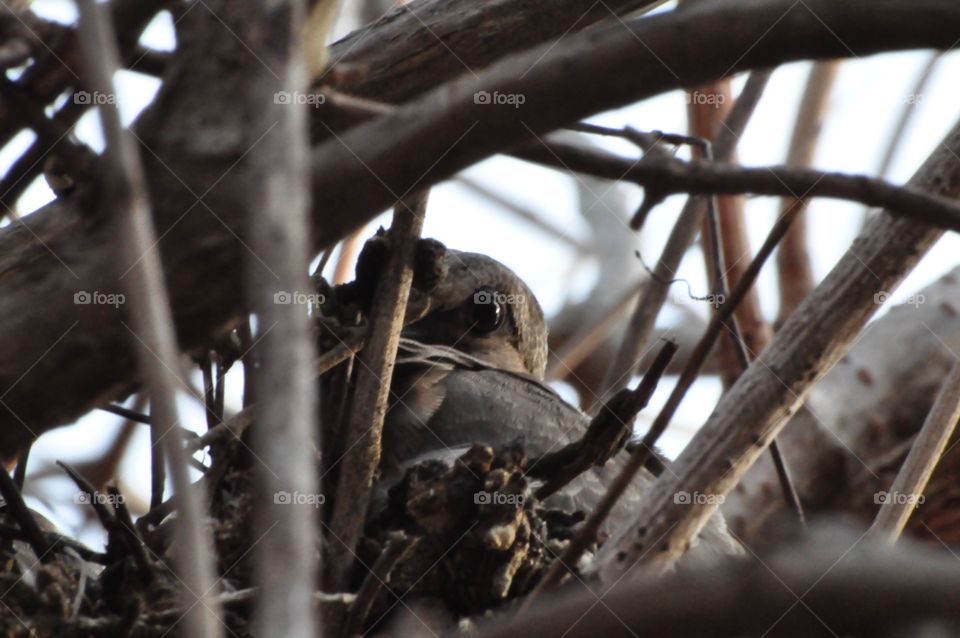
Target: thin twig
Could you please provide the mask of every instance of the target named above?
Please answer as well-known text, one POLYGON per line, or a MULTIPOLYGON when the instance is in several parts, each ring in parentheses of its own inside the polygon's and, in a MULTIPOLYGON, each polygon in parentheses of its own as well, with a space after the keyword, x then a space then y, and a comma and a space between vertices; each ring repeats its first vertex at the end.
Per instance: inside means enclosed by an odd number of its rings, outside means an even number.
POLYGON ((103 406, 99 406, 98 409, 103 411, 123 417, 127 420, 146 425, 151 425, 151 418, 146 414, 117 405, 110 404, 103 406))
POLYGON ((203 394, 204 409, 208 431, 217 424, 215 399, 215 389, 213 375, 213 363, 209 349, 202 354, 198 363, 202 376, 204 389, 203 394))
POLYGON ((648 280, 641 280, 637 285, 624 291, 607 310, 597 317, 592 318, 592 322, 585 325, 576 333, 566 340, 562 346, 553 355, 545 374, 546 380, 556 380, 566 375, 588 357, 604 339, 620 317, 627 312, 635 298, 648 284, 648 280))
MULTIPOLYGON (((840 60, 815 62, 812 67, 799 106, 785 162, 787 166, 811 166, 827 110, 828 103, 840 66, 840 60)), ((801 213, 796 219, 793 226, 782 243, 777 256, 780 306, 776 325, 780 325, 815 287, 808 245, 806 215, 801 213)), ((781 200, 780 209, 797 206, 804 210, 807 206, 807 199, 790 197, 781 200)), ((885 177, 884 173, 878 173, 879 178, 885 177)))
MULTIPOLYGON (((205 518, 200 504, 205 502, 201 485, 191 485, 180 432, 177 426, 176 391, 185 385, 178 372, 179 362, 172 318, 157 251, 152 249, 157 243, 150 212, 145 179, 136 141, 123 127, 116 104, 101 104, 99 111, 107 146, 104 156, 106 181, 103 185, 112 200, 114 210, 127 211, 121 216, 122 250, 126 263, 136 264, 129 272, 127 290, 141 370, 150 393, 153 440, 161 439, 171 470, 175 490, 180 498, 181 514, 178 518, 181 550, 177 552, 178 570, 186 589, 199 598, 186 615, 185 635, 193 637, 216 637, 222 634, 216 603, 210 599, 214 589, 214 559, 201 526, 205 518)), ((91 88, 105 95, 117 95, 112 79, 119 66, 115 33, 100 5, 93 0, 79 0, 80 15, 79 36, 91 88)))
POLYGON ((241 361, 244 384, 241 404, 243 409, 252 406, 256 401, 256 370, 259 353, 252 336, 251 319, 248 315, 240 323, 237 329, 242 354, 241 361))
POLYGON ((826 197, 847 200, 884 208, 893 214, 950 230, 960 230, 960 206, 945 197, 928 194, 909 186, 897 186, 886 181, 865 176, 786 166, 746 167, 718 162, 686 161, 675 158, 639 162, 600 151, 560 142, 545 141, 535 146, 530 145, 512 152, 514 156, 565 171, 574 171, 606 179, 631 181, 643 186, 649 185, 665 195, 682 192, 694 194, 728 194, 749 193, 761 195, 792 196, 796 193, 805 193, 805 197, 826 197))
POLYGON ((155 573, 153 564, 149 557, 145 546, 137 530, 123 496, 117 486, 107 486, 107 492, 114 504, 115 524, 123 538, 128 549, 132 555, 139 571, 145 582, 152 581, 155 573))
POLYGON ((27 541, 40 561, 45 562, 50 558, 49 554, 53 547, 44 535, 32 513, 26 505, 19 490, 13 480, 4 468, 0 468, 0 494, 3 498, 9 511, 17 522, 27 541))
POLYGON ((903 141, 910 122, 919 111, 918 106, 923 103, 923 96, 930 79, 943 58, 944 51, 933 52, 922 68, 914 83, 909 94, 905 96, 903 109, 892 131, 891 137, 886 146, 875 174, 882 178, 886 177, 903 141))
POLYGON ((548 498, 591 467, 604 464, 613 454, 619 451, 632 432, 630 425, 635 417, 649 402, 678 347, 675 342, 666 341, 640 383, 632 390, 623 390, 604 404, 593 418, 587 431, 581 439, 530 463, 532 477, 545 479, 545 483, 536 490, 536 497, 541 500, 548 498))
POLYGON ((893 543, 899 538, 911 514, 922 500, 922 494, 960 419, 960 362, 955 362, 946 378, 941 385, 935 401, 907 456, 885 498, 868 533, 870 537, 893 543))
POLYGON ((345 624, 346 630, 344 635, 349 636, 362 635, 364 627, 377 596, 389 582, 390 575, 394 568, 420 541, 420 537, 409 537, 402 531, 391 532, 385 547, 365 578, 357 592, 356 597, 350 606, 345 624))
POLYGON ((25 481, 29 458, 32 445, 28 445, 20 454, 17 460, 17 464, 14 471, 13 479, 17 489, 22 491, 25 481))
POLYGON ((689 361, 662 409, 620 473, 608 487, 603 497, 561 557, 553 564, 544 577, 543 589, 559 581, 564 565, 574 565, 593 540, 610 511, 636 475, 654 453, 654 447, 661 434, 665 431, 684 396, 692 385, 715 342, 739 303, 753 284, 762 267, 789 228, 793 217, 788 211, 774 226, 752 262, 731 292, 730 297, 715 313, 690 357, 689 361))
MULTIPOLYGON (((713 208, 708 217, 708 231, 712 261, 712 274, 715 299, 719 301, 726 298, 729 288, 728 279, 732 273, 728 265, 728 256, 726 250, 721 246, 719 221, 717 217, 718 211, 713 208)), ((806 525, 802 506, 788 467, 776 439, 770 442, 769 450, 787 506, 793 511, 801 525, 806 525)), ((750 358, 743 335, 739 329, 738 312, 734 314, 725 326, 730 337, 729 341, 736 360, 736 373, 733 377, 733 381, 749 367, 750 358)), ((754 316, 751 324, 760 325, 765 323, 762 316, 754 316)), ((762 343, 757 347, 766 347, 767 341, 763 335, 754 338, 762 343)), ((792 211, 791 218, 795 221, 801 213, 800 209, 792 211)), ((760 312, 757 307, 750 312, 760 312)))
MULTIPOLYGON (((188 452, 192 454, 208 446, 216 444, 231 437, 240 438, 254 420, 255 405, 242 410, 228 419, 224 420, 200 436, 186 441, 183 448, 188 452)), ((314 378, 318 377, 363 349, 367 339, 358 335, 348 335, 344 341, 320 357, 315 361, 312 373, 314 378)))
MULTIPOLYGON (((658 314, 666 300, 670 284, 683 258, 702 224, 706 210, 706 203, 700 198, 691 196, 687 201, 669 237, 649 283, 642 295, 629 322, 616 356, 609 366, 599 394, 603 397, 625 386, 648 342, 658 314)), ((762 84, 748 95, 745 100, 734 105, 725 122, 718 140, 721 147, 714 149, 718 162, 727 161, 735 150, 736 142, 742 135, 762 91, 762 84)), ((666 192, 656 186, 657 194, 666 192)), ((621 179, 622 174, 614 179, 621 179)))
POLYGON ((390 232, 390 254, 376 287, 369 325, 368 345, 358 356, 355 387, 345 438, 349 450, 342 461, 330 527, 337 540, 330 542, 329 546, 344 544, 345 548, 329 554, 324 583, 325 592, 344 591, 349 583, 353 564, 353 551, 362 531, 374 476, 380 460, 382 430, 391 378, 408 297, 412 282, 414 249, 422 228, 428 193, 422 193, 396 207, 390 232))
POLYGON ((482 183, 465 176, 460 175, 456 181, 487 200, 535 227, 553 239, 558 241, 582 255, 589 253, 589 248, 570 234, 545 220, 524 206, 506 197, 482 183))
MULTIPOLYGON (((761 454, 772 437, 777 436, 816 382, 836 363, 877 309, 875 292, 894 289, 942 233, 942 229, 894 215, 891 211, 877 216, 830 273, 779 330, 761 357, 755 360, 720 401, 679 457, 671 464, 672 474, 661 476, 638 506, 632 534, 604 544, 597 561, 601 578, 616 578, 638 561, 647 569, 662 573, 676 562, 717 509, 717 500, 732 490, 761 454), (678 490, 714 495, 715 500, 705 503, 680 503, 675 500, 678 490), (656 539, 655 551, 645 552, 656 539)), ((960 179, 960 166, 955 159, 960 139, 960 125, 954 127, 910 181, 908 186, 946 197, 956 193, 960 179)))
POLYGON ((114 512, 108 507, 106 502, 97 488, 85 477, 78 471, 70 465, 62 461, 57 460, 56 464, 62 468, 75 484, 86 496, 89 504, 93 509, 102 525, 108 532, 112 530, 112 525, 115 518, 114 512))

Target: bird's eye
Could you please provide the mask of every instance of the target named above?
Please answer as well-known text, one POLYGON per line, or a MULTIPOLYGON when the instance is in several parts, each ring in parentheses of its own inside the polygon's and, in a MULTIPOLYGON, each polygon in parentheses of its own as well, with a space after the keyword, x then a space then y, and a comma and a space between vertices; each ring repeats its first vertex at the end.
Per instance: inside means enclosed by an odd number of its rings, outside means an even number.
POLYGON ((494 291, 481 287, 474 292, 471 307, 473 330, 482 333, 488 333, 494 331, 502 325, 505 315, 505 309, 498 299, 499 295, 494 291))

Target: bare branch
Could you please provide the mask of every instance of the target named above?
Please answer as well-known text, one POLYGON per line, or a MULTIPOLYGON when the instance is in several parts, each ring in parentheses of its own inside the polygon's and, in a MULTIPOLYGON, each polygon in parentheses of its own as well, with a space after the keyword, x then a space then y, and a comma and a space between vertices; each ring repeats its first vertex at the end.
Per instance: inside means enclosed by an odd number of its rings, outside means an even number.
POLYGON ((343 591, 349 583, 354 560, 354 552, 364 524, 374 476, 380 461, 382 428, 399 340, 412 281, 414 249, 422 227, 428 195, 424 193, 398 204, 394 212, 394 220, 389 232, 390 254, 375 290, 366 348, 359 355, 355 384, 349 419, 345 426, 345 453, 341 463, 327 546, 332 549, 327 555, 324 584, 327 592, 343 591))
MULTIPOLYGON (((811 165, 824 118, 832 87, 840 66, 839 61, 822 61, 814 64, 810 72, 796 118, 785 165, 806 167, 811 165)), ((800 214, 781 246, 777 256, 780 297, 779 317, 776 323, 781 324, 813 289, 815 285, 808 251, 806 215, 800 214)), ((780 203, 781 210, 794 205, 806 209, 807 199, 791 197, 782 199, 780 203)))
MULTIPOLYGON (((545 48, 511 57, 484 70, 479 79, 469 76, 325 143, 313 153, 314 247, 326 247, 360 226, 411 188, 433 183, 478 160, 529 139, 530 131, 539 134, 573 122, 589 114, 685 85, 694 86, 747 68, 768 66, 806 56, 835 57, 920 46, 951 46, 960 20, 960 7, 933 0, 918 0, 907 7, 897 0, 853 1, 841 4, 820 0, 793 5, 781 0, 735 0, 634 21, 627 30, 620 24, 567 36, 544 56, 545 48), (523 109, 474 103, 477 90, 525 93, 523 109), (636 53, 638 35, 657 54, 636 53), (588 78, 592 90, 581 90, 588 78)), ((190 11, 177 26, 184 34, 164 84, 175 83, 177 91, 161 89, 162 114, 153 108, 143 116, 142 139, 154 153, 144 155, 159 227, 169 231, 161 243, 181 344, 187 349, 209 345, 245 313, 239 264, 244 254, 244 224, 236 213, 247 208, 239 194, 246 191, 232 168, 263 132, 253 131, 234 86, 217 81, 226 65, 258 64, 236 40, 222 35, 224 23, 214 21, 209 12, 190 11), (198 205, 197 194, 208 192, 198 205)), ((111 262, 98 248, 112 240, 102 225, 91 224, 88 204, 69 198, 54 202, 21 223, 0 230, 0 296, 8 312, 0 312, 0 339, 9 349, 0 366, 0 387, 9 391, 0 414, 0 451, 9 458, 42 431, 72 421, 91 408, 130 393, 138 384, 118 318, 76 324, 79 309, 69 301, 82 282, 101 283, 111 262), (40 290, 50 300, 38 322, 37 312, 22 312, 40 290), (51 386, 62 389, 57 403, 36 401, 51 386), (80 263, 62 258, 74 254, 91 255, 80 263)), ((213 8, 228 25, 236 21, 237 4, 221 8, 218 0, 213 8)))
MULTIPOLYGON (((646 556, 654 569, 662 570, 674 562, 717 507, 717 503, 684 505, 675 503, 672 496, 680 489, 707 494, 727 494, 799 406, 814 383, 833 366, 876 309, 875 293, 895 288, 943 231, 885 213, 874 220, 823 282, 782 327, 769 346, 721 399, 711 416, 671 468, 677 473, 660 477, 645 499, 633 527, 645 533, 604 546, 605 576, 621 572, 624 565, 630 565, 641 555, 650 539, 658 539, 656 551, 646 556)), ((956 154, 960 148, 960 126, 956 126, 910 182, 910 186, 944 196, 955 193, 960 186, 960 164, 956 154)))
POLYGON ((318 229, 317 244, 324 247, 371 218, 409 190, 434 183, 483 158, 603 110, 620 106, 681 86, 695 86, 748 69, 768 67, 796 59, 840 57, 908 47, 952 47, 960 20, 960 7, 945 6, 938 0, 917 0, 908 7, 898 0, 848 1, 841 5, 829 0, 813 0, 799 4, 783 0, 736 0, 722 3, 704 3, 692 9, 667 13, 572 34, 558 44, 553 43, 504 59, 475 76, 469 74, 441 89, 404 104, 391 114, 359 126, 318 146, 313 157, 315 202, 321 210, 337 211, 318 229), (484 94, 524 95, 523 105, 485 103, 484 94))
POLYGON ((892 627, 917 627, 931 623, 952 629, 960 620, 955 593, 960 584, 960 577, 953 562, 942 555, 912 547, 881 553, 857 546, 857 536, 831 529, 815 536, 812 542, 761 557, 762 562, 726 563, 716 569, 683 571, 662 578, 642 577, 626 578, 607 588, 573 588, 552 598, 544 598, 527 613, 495 619, 477 633, 482 638, 512 638, 518 636, 584 638, 638 634, 661 636, 759 636, 764 634, 797 638, 822 635, 883 636, 892 627))
MULTIPOLYGON (((178 571, 188 591, 198 599, 186 614, 186 636, 219 637, 222 628, 216 604, 211 598, 213 591, 213 554, 204 537, 203 491, 201 485, 191 485, 180 433, 176 405, 176 391, 185 385, 180 373, 177 344, 158 254, 152 250, 156 240, 142 165, 134 138, 123 128, 116 103, 100 105, 100 115, 107 147, 104 157, 106 179, 103 187, 117 211, 127 211, 120 218, 122 253, 126 263, 136 264, 130 271, 126 289, 130 299, 133 327, 131 332, 150 397, 152 429, 162 441, 171 470, 175 490, 180 499, 179 525, 183 550, 178 553, 178 571)), ((118 66, 115 36, 106 15, 94 0, 80 0, 80 38, 91 86, 105 95, 115 95, 112 78, 118 66)))
POLYGON ((768 195, 795 195, 832 197, 884 207, 892 213, 944 228, 960 230, 960 206, 944 197, 924 193, 909 185, 897 186, 885 181, 864 176, 780 166, 756 168, 709 162, 659 158, 649 162, 631 160, 591 149, 551 141, 513 152, 516 156, 563 170, 571 170, 609 179, 629 180, 641 185, 651 184, 662 193, 688 192, 694 194, 716 194, 749 193, 768 195))
MULTIPOLYGON (((304 91, 309 82, 303 28, 307 13, 303 0, 280 0, 247 6, 238 27, 238 36, 260 62, 248 69, 247 111, 256 130, 265 131, 243 170, 248 186, 245 213, 249 234, 249 251, 246 257, 247 295, 256 319, 256 368, 244 365, 246 383, 253 381, 256 397, 253 444, 261 463, 257 463, 259 504, 255 509, 256 539, 256 574, 260 589, 255 602, 254 634, 311 638, 319 634, 313 599, 318 573, 316 507, 297 498, 278 498, 285 494, 318 497, 315 384, 313 380, 314 338, 307 307, 296 300, 310 293, 307 213, 309 206, 307 123, 305 106, 276 99, 283 92, 304 91)), ((309 34, 324 40, 326 33, 309 34)))
MULTIPOLYGON (((609 365, 602 387, 602 396, 623 387, 640 360, 672 282, 683 258, 703 223, 707 210, 707 201, 692 195, 688 200, 672 230, 650 280, 639 299, 615 358, 609 365)), ((721 162, 728 161, 732 157, 765 86, 769 71, 750 76, 759 79, 743 101, 739 101, 732 109, 720 130, 719 149, 715 149, 716 158, 721 162)), ((665 196, 665 191, 656 186, 657 197, 665 196)), ((650 198, 649 189, 644 196, 650 198)))
POLYGON ((956 362, 941 386, 935 402, 914 442, 909 454, 888 493, 869 531, 870 536, 890 542, 895 542, 902 532, 946 447, 960 417, 960 362, 956 362))

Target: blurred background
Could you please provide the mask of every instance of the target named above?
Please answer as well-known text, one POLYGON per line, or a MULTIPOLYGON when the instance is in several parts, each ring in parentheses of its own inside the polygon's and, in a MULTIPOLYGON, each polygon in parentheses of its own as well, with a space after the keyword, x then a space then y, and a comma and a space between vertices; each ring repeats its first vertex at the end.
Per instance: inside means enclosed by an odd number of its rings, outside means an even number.
MULTIPOLYGON (((431 191, 424 234, 457 249, 487 253, 514 269, 536 293, 558 339, 590 321, 599 321, 625 292, 646 276, 644 264, 653 267, 686 197, 675 195, 653 210, 639 236, 626 225, 643 197, 640 187, 574 176, 499 156, 476 165, 431 191)), ((895 183, 904 183, 939 143, 960 112, 950 79, 960 73, 960 57, 955 53, 908 52, 842 61, 830 92, 812 166, 820 169, 882 176, 895 183)), ((67 533, 99 549, 103 531, 88 519, 92 509, 76 502, 76 487, 52 462, 62 460, 77 466, 106 457, 119 465, 119 483, 135 515, 145 511, 149 496, 149 438, 146 426, 124 423, 121 417, 96 410, 76 423, 43 435, 31 452, 27 485, 29 502, 67 533)), ((783 164, 812 64, 800 63, 777 68, 738 147, 738 159, 744 165, 783 164)), ((808 210, 808 247, 815 280, 821 279, 848 248, 868 214, 859 204, 813 199, 808 210)), ((658 334, 686 335, 681 344, 697 338, 709 315, 710 305, 695 298, 709 294, 702 252, 694 246, 684 260, 658 323, 658 334)), ((590 122, 610 127, 683 133, 688 130, 686 93, 677 91, 590 118, 590 122)), ((705 375, 692 388, 661 444, 668 456, 675 457, 710 412, 723 387, 716 376, 705 375)), ((948 233, 879 311, 878 317, 960 263, 960 237, 948 233)), ((151 101, 160 81, 150 76, 124 71, 117 75, 122 115, 128 123, 151 101)), ((350 280, 356 251, 379 225, 389 226, 388 211, 359 234, 339 246, 322 273, 331 281, 350 280)), ((748 234, 754 250, 765 237, 782 204, 776 198, 758 197, 745 200, 748 234)), ((378 16, 388 9, 379 2, 347 2, 337 22, 336 39, 378 16)), ((140 44, 160 52, 176 46, 171 16, 163 12, 146 30, 140 44)), ((776 270, 771 264, 760 276, 758 291, 763 314, 772 323, 777 318, 779 298, 776 270)), ((67 24, 77 19, 73 3, 68 0, 36 0, 31 9, 40 16, 67 24)), ((17 204, 17 214, 23 218, 55 197, 41 178, 27 188, 17 204)), ((185 392, 180 401, 182 424, 201 433, 207 426, 201 401, 185 392)), ((0 151, 0 172, 5 172, 35 137, 25 130, 0 151)), ((226 414, 236 413, 241 406, 242 374, 237 366, 226 377, 226 414)), ((103 149, 95 113, 91 111, 77 124, 76 136, 98 150, 103 149)), ((636 148, 621 140, 568 133, 610 151, 635 158, 636 148)), ((676 377, 666 377, 650 406, 637 420, 641 433, 670 391, 676 377)), ((567 379, 553 384, 571 402, 587 401, 567 379)), ((744 77, 732 78, 733 95, 742 88, 744 77)), ((133 397, 124 405, 142 410, 133 397)), ((619 315, 621 322, 629 316, 629 305, 619 315)), ((204 387, 198 370, 193 385, 204 387)))

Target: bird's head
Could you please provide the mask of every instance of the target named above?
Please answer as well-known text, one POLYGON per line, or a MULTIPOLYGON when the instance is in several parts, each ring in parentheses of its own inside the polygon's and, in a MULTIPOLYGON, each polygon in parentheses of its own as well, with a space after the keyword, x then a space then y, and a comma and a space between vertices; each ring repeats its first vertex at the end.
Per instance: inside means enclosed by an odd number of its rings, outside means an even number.
POLYGON ((445 257, 447 269, 446 277, 431 294, 431 310, 427 315, 404 328, 403 336, 425 343, 453 347, 499 368, 525 373, 543 379, 547 358, 547 327, 540 305, 526 284, 511 270, 496 260, 482 254, 448 250, 445 257))

